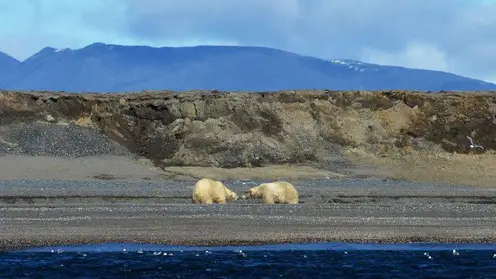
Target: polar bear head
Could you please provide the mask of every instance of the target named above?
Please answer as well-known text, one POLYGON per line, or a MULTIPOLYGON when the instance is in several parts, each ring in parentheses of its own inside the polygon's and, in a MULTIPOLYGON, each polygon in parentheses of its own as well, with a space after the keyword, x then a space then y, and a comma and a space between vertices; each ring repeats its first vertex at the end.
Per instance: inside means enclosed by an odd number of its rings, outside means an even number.
POLYGON ((226 195, 226 200, 238 200, 238 198, 239 198, 237 194, 226 187, 225 189, 226 195))
POLYGON ((263 193, 263 189, 265 186, 265 184, 259 184, 261 185, 252 188, 246 192, 242 195, 241 199, 255 198, 259 198, 262 197, 263 193))

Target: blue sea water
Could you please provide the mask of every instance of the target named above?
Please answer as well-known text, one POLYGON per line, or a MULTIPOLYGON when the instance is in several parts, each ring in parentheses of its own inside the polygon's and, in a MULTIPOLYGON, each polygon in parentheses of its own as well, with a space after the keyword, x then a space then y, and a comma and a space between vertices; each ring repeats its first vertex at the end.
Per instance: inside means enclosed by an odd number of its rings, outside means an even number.
POLYGON ((108 243, 95 245, 42 247, 0 253, 0 278, 496 278, 496 244, 432 244, 428 243, 402 244, 359 244, 337 243, 295 244, 247 246, 198 247, 108 243))

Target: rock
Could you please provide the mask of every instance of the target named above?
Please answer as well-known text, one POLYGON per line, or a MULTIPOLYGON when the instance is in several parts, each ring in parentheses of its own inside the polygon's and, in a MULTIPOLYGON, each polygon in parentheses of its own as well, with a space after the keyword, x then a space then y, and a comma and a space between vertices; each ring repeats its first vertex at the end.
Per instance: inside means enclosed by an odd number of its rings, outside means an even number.
POLYGON ((47 115, 45 118, 46 121, 49 122, 56 122, 56 119, 51 115, 47 115))

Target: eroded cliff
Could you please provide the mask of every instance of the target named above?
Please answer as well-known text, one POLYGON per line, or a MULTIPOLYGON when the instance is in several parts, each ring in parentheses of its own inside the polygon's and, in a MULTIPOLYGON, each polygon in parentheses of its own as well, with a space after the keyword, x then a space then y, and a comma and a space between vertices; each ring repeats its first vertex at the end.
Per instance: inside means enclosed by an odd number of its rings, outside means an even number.
POLYGON ((40 154, 53 153, 64 148, 73 152, 66 156, 81 156, 97 154, 104 149, 117 154, 129 152, 147 157, 162 166, 217 166, 226 168, 248 166, 252 167, 287 163, 324 162, 329 155, 344 152, 362 152, 383 156, 394 156, 416 152, 448 152, 465 153, 474 152, 465 136, 470 136, 485 148, 476 152, 485 152, 496 148, 496 95, 489 93, 430 93, 395 91, 371 92, 291 91, 262 93, 190 92, 145 92, 129 94, 90 94, 2 91, 0 95, 1 138, 0 147, 2 153, 15 151, 20 154, 34 150, 40 154), (48 127, 63 127, 57 132, 47 133, 48 127), (65 143, 68 138, 77 139, 76 144, 69 146, 65 143), (32 140, 24 140, 30 132, 32 140), (113 140, 109 142, 103 135, 113 140))

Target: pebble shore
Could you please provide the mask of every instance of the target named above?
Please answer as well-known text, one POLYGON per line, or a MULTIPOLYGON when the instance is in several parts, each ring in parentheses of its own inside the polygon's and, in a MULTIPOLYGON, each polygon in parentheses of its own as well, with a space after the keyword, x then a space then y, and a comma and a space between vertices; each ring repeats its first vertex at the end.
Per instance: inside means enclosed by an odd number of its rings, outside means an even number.
MULTIPOLYGON (((397 243, 402 242, 496 242, 496 191, 491 189, 382 179, 319 179, 293 182, 300 189, 301 203, 297 205, 264 205, 258 200, 237 200, 224 205, 195 205, 190 202, 190 193, 194 183, 190 181, 133 182, 112 181, 0 180, 0 225, 2 229, 0 236, 0 250, 7 250, 54 245, 117 242, 186 245, 242 245, 333 241, 344 242, 397 243)), ((225 183, 239 194, 258 182, 233 180, 225 183)))

